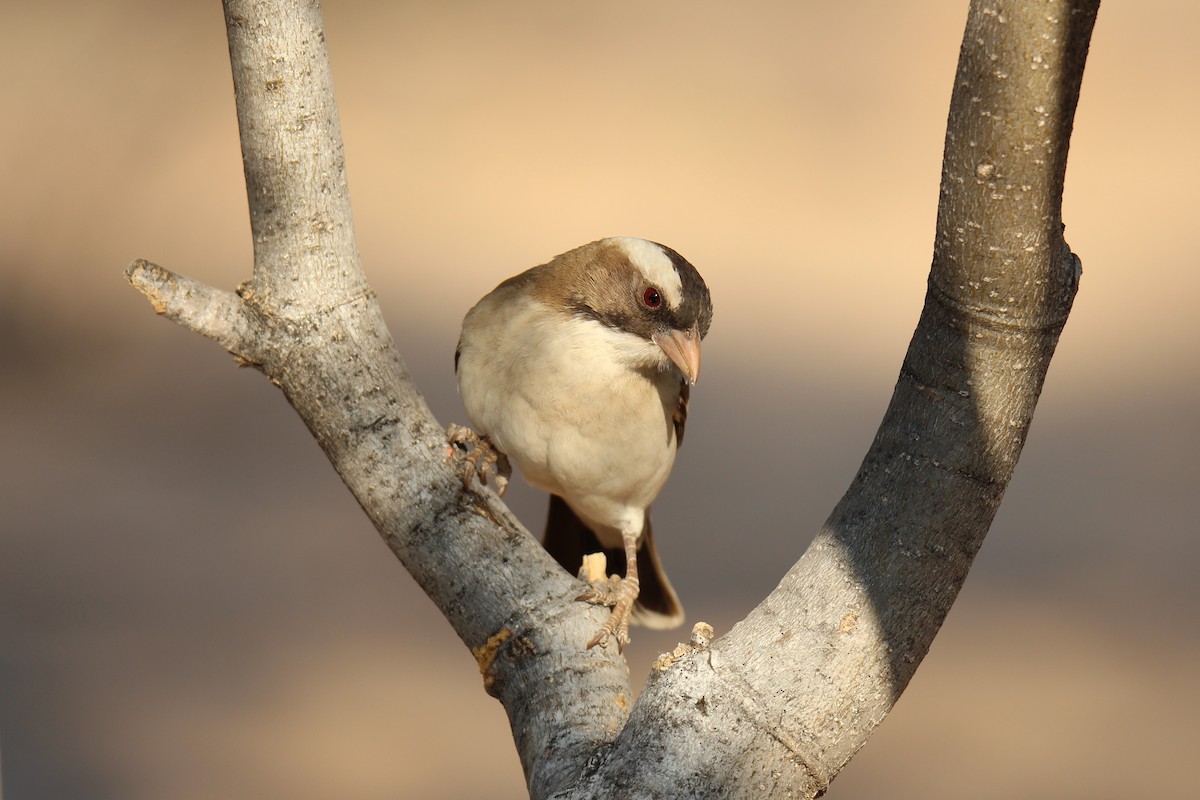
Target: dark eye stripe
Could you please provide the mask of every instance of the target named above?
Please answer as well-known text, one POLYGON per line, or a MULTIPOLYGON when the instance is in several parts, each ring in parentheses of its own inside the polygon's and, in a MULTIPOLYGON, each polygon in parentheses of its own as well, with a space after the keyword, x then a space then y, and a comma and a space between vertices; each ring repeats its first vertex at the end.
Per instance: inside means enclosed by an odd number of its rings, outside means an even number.
POLYGON ((668 256, 681 280, 683 291, 683 302, 680 308, 673 310, 673 314, 683 320, 693 320, 697 322, 702 337, 707 334, 712 319, 712 306, 709 291, 703 279, 693 265, 671 248, 655 242, 667 256, 668 256))

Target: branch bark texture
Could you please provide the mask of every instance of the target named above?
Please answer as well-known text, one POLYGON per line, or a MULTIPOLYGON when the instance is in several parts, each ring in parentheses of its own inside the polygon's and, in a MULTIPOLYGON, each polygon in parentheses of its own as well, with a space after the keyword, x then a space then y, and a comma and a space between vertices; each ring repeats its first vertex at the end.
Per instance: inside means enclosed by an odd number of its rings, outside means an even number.
POLYGON ((612 649, 583 647, 605 612, 573 599, 580 590, 490 492, 466 493, 447 457, 445 436, 409 377, 361 269, 354 239, 344 160, 318 4, 312 0, 225 0, 255 250, 254 275, 235 292, 222 292, 140 260, 126 274, 160 313, 213 339, 281 387, 387 543, 447 617, 480 664, 486 686, 507 708, 532 798, 812 797, 819 795, 889 711, 930 646, 990 525, 1019 456, 1049 362, 1077 288, 1080 266, 1062 238, 1061 199, 1071 126, 1098 0, 972 1, 951 100, 933 264, 926 302, 885 418, 855 480, 803 557, 755 611, 715 643, 702 635, 659 662, 635 706, 624 661, 612 649))
POLYGON ((623 726, 633 702, 627 666, 615 651, 584 647, 604 618, 606 610, 573 601, 581 591, 491 492, 465 494, 458 472, 446 462, 447 438, 416 388, 392 340, 362 270, 354 237, 344 157, 318 3, 314 0, 226 0, 225 9, 254 242, 254 274, 234 292, 221 291, 139 259, 126 272, 131 283, 150 298, 155 311, 217 341, 243 363, 255 366, 283 391, 392 550, 446 616, 479 661, 486 688, 505 703, 531 787, 559 786, 576 780, 587 760, 623 726))
MULTIPOLYGON (((1069 138, 1098 1, 1014 2, 971 2, 948 119, 934 259, 926 302, 882 425, 852 485, 803 557, 762 604, 708 650, 683 659, 671 677, 650 682, 614 750, 613 762, 639 766, 597 772, 590 797, 605 797, 605 787, 625 781, 622 796, 632 796, 662 773, 655 763, 688 763, 695 769, 681 794, 718 797, 818 796, 891 709, 931 644, 995 515, 1023 445, 1049 363, 1078 286, 1081 265, 1064 242, 1061 203, 1069 138), (716 749, 738 754, 718 764, 710 755, 716 749), (665 719, 658 736, 643 733, 665 719)), ((654 796, 671 796, 661 781, 654 796)))

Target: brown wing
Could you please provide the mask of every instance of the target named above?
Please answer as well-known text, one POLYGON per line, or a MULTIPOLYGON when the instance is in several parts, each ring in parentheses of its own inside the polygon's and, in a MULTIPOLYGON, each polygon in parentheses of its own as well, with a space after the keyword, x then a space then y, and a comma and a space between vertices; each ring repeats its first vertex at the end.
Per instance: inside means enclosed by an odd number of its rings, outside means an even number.
POLYGON ((688 403, 690 394, 690 388, 687 381, 681 381, 681 387, 677 407, 673 415, 673 421, 676 437, 676 444, 677 448, 681 445, 687 418, 688 403))

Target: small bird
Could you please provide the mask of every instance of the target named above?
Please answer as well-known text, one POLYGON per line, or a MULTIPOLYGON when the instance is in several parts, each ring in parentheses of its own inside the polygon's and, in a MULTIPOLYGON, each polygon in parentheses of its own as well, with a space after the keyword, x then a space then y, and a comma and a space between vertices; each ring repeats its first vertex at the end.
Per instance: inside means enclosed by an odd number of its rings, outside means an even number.
POLYGON ((700 343, 711 325, 712 305, 708 288, 697 270, 673 249, 643 239, 620 237, 594 241, 504 281, 467 313, 454 359, 459 392, 475 432, 451 426, 451 441, 472 446, 463 480, 498 473, 497 488, 503 492, 511 459, 530 484, 551 494, 544 546, 573 575, 587 554, 605 552, 618 575, 594 582, 579 599, 613 608, 588 648, 614 637, 620 650, 629 642, 629 621, 657 629, 682 624, 684 611, 660 564, 651 533, 649 509, 667 479, 684 432, 690 390, 700 370, 700 343))

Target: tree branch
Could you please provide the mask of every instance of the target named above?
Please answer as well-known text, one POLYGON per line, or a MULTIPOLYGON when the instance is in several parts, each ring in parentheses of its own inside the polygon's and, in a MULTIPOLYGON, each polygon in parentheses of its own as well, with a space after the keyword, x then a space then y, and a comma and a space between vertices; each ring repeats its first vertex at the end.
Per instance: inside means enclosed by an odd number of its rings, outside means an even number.
POLYGON ((252 319, 235 294, 218 290, 200 282, 181 276, 143 259, 137 259, 126 269, 126 279, 150 301, 155 312, 187 328, 214 340, 230 352, 250 363, 254 361, 251 355, 259 338, 252 319))
POLYGON ((1061 202, 1069 137, 1098 0, 971 2, 949 114, 934 260, 926 303, 881 428, 850 488, 803 557, 764 602, 710 649, 683 658, 671 673, 651 679, 606 764, 591 777, 589 797, 662 796, 818 796, 888 713, 921 662, 952 603, 996 512, 1021 451, 1048 366, 1077 289, 1081 265, 1062 239, 1061 202), (661 764, 683 765, 664 778, 661 764), (719 764, 713 752, 736 754, 719 764))
POLYGON ((406 371, 361 268, 354 238, 341 138, 317 0, 226 0, 225 5, 254 242, 254 274, 236 293, 220 292, 143 261, 133 263, 126 275, 160 313, 219 342, 279 384, 386 542, 445 615, 479 662, 485 686, 507 709, 532 797, 818 796, 888 712, 930 645, 990 524, 1019 455, 1050 358, 1076 289, 1079 265, 1061 237, 1060 202, 1071 123, 1098 0, 972 2, 952 99, 934 258, 926 303, 883 424, 851 487, 804 556, 769 597, 729 634, 710 644, 703 634, 656 666, 632 713, 627 667, 613 649, 583 647, 607 612, 573 600, 581 585, 558 567, 491 492, 467 493, 447 456, 446 438, 406 371))
POLYGON ((126 273, 157 310, 253 362, 284 392, 387 543, 477 656, 488 690, 506 705, 532 791, 541 795, 576 780, 587 760, 624 725, 632 700, 627 666, 615 651, 584 646, 608 612, 576 601, 582 586, 558 566, 491 492, 465 494, 458 471, 446 463, 447 439, 414 384, 395 347, 364 276, 354 238, 342 145, 317 1, 226 0, 225 8, 254 241, 255 273, 233 296, 139 260, 126 273), (562 675, 573 675, 573 692, 560 696, 562 675))

